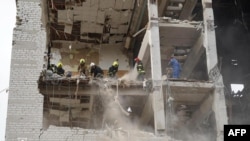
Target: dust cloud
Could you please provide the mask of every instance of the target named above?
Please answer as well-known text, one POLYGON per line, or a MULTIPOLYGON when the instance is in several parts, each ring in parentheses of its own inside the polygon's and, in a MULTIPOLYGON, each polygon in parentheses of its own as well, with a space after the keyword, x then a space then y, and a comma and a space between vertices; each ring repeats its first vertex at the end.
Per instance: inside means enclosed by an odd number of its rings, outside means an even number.
POLYGON ((131 70, 130 73, 126 74, 118 80, 104 80, 107 82, 98 84, 100 85, 104 85, 101 95, 102 95, 105 104, 103 105, 104 109, 103 119, 102 124, 102 128, 106 134, 106 136, 102 137, 102 140, 107 141, 127 141, 128 139, 133 141, 140 140, 143 138, 147 138, 152 137, 152 139, 157 138, 164 140, 173 141, 211 141, 216 140, 216 135, 214 127, 214 123, 213 119, 209 119, 208 123, 206 125, 201 123, 201 126, 199 126, 199 129, 194 128, 193 125, 189 124, 191 118, 189 112, 188 114, 188 109, 185 109, 176 111, 175 112, 173 108, 171 113, 166 109, 166 130, 165 135, 159 137, 154 135, 154 127, 147 125, 141 125, 138 117, 132 118, 132 113, 128 112, 121 104, 123 99, 119 98, 119 93, 120 92, 109 86, 109 82, 113 82, 127 86, 132 82, 136 82, 136 76, 131 70))
POLYGON ((102 126, 101 126, 104 131, 106 136, 101 136, 100 139, 104 141, 124 141, 131 140, 135 141, 138 139, 136 138, 154 137, 153 130, 153 128, 148 126, 143 126, 143 129, 141 125, 140 126, 139 118, 135 116, 133 116, 133 111, 129 111, 120 103, 124 103, 123 99, 119 96, 119 90, 111 86, 118 86, 118 84, 121 86, 128 87, 132 82, 136 83, 136 74, 131 71, 118 79, 110 79, 106 78, 102 80, 99 80, 98 85, 99 85, 101 89, 101 93, 100 93, 102 101, 102 105, 104 109, 103 117, 102 126), (146 131, 144 130, 151 131, 153 132, 144 132, 146 131))

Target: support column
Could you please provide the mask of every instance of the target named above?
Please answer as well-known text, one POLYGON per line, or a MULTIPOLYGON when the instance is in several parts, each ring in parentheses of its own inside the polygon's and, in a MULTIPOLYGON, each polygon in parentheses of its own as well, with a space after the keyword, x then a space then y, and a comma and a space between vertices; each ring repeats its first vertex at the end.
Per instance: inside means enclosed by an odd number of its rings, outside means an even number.
POLYGON ((165 123, 164 104, 162 90, 162 83, 161 79, 162 75, 161 65, 160 46, 159 32, 158 15, 158 10, 157 5, 158 1, 156 0, 148 0, 148 5, 149 25, 148 29, 149 37, 150 54, 151 60, 151 71, 153 86, 153 102, 154 116, 155 134, 158 135, 164 132, 165 132, 165 123))
POLYGON ((204 40, 203 44, 206 50, 207 64, 207 68, 209 76, 209 79, 215 83, 214 97, 212 105, 213 110, 215 114, 216 125, 217 133, 217 141, 223 141, 224 129, 224 124, 228 124, 228 120, 226 111, 226 107, 224 91, 224 86, 222 76, 220 73, 217 65, 218 63, 217 51, 216 46, 215 30, 214 23, 214 18, 212 6, 212 0, 202 0, 203 10, 203 14, 204 20, 203 18, 204 24, 204 40))
MULTIPOLYGON (((218 69, 217 65, 218 61, 216 45, 215 30, 214 23, 214 19, 213 10, 208 3, 211 3, 211 7, 212 5, 212 4, 211 0, 202 0, 203 8, 203 13, 204 31, 204 35, 203 46, 205 47, 206 51, 207 63, 207 67, 208 73, 211 73, 212 70, 216 68, 218 69)), ((214 80, 214 78, 219 77, 217 76, 219 75, 215 76, 210 75, 209 77, 210 81, 211 79, 214 80)))
POLYGON ((226 103, 224 91, 224 86, 222 78, 222 75, 220 75, 218 79, 215 83, 214 98, 212 105, 212 108, 215 114, 216 125, 217 133, 217 141, 224 141, 224 125, 228 124, 228 118, 227 114, 226 103))

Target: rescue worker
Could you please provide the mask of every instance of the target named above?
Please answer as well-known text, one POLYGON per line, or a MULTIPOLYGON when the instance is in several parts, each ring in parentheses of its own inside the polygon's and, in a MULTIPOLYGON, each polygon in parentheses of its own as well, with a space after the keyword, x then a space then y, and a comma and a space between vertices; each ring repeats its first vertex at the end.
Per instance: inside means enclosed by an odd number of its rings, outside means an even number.
POLYGON ((86 72, 85 59, 80 59, 80 64, 78 66, 78 71, 80 75, 81 77, 81 75, 85 75, 86 77, 86 72))
POLYGON ((58 75, 59 75, 63 76, 65 71, 62 67, 63 67, 63 64, 62 63, 58 63, 57 66, 57 71, 56 71, 58 75))
POLYGON ((98 66, 94 64, 96 63, 91 62, 90 67, 90 72, 91 76, 93 76, 95 78, 103 78, 103 73, 104 75, 103 70, 98 66))
POLYGON ((181 66, 177 59, 173 56, 175 55, 172 55, 170 61, 168 65, 170 65, 172 69, 172 78, 179 78, 179 77, 181 70, 181 66))
POLYGON ((116 73, 118 72, 119 62, 118 64, 118 59, 116 59, 113 63, 109 68, 109 69, 108 73, 109 77, 113 78, 116 77, 116 73))
POLYGON ((57 71, 57 66, 54 64, 50 64, 48 68, 48 70, 51 70, 53 72, 51 73, 56 73, 57 71))
POLYGON ((136 62, 137 66, 138 77, 136 78, 140 81, 144 81, 145 70, 144 69, 142 61, 138 58, 138 57, 133 60, 136 62))

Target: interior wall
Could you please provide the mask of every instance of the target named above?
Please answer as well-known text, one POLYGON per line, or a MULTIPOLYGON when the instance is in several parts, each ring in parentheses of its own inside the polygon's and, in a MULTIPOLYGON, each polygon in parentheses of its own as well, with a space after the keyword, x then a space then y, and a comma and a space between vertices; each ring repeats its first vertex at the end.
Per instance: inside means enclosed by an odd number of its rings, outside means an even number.
POLYGON ((107 71, 112 64, 116 59, 119 59, 119 70, 125 73, 126 72, 130 70, 128 56, 125 55, 124 50, 124 43, 110 44, 92 45, 88 44, 73 42, 74 43, 68 42, 64 43, 55 44, 54 45, 51 49, 51 53, 52 57, 51 56, 50 63, 53 64, 58 64, 58 62, 61 62, 66 72, 69 71, 76 73, 80 58, 84 58, 88 67, 91 62, 93 62, 98 65, 105 71, 107 71))
POLYGON ((83 47, 83 44, 77 43, 61 43, 59 47, 53 47, 51 48, 51 52, 52 58, 51 56, 50 63, 53 64, 58 64, 58 62, 61 62, 63 64, 63 68, 64 68, 66 72, 69 71, 76 73, 79 62, 81 58, 85 59, 86 63, 86 65, 88 65, 92 62, 99 64, 99 49, 94 47, 90 48, 91 47, 83 47))
POLYGON ((114 60, 119 59, 119 70, 123 70, 128 71, 130 69, 129 66, 129 62, 128 57, 124 54, 123 50, 124 44, 122 43, 118 44, 113 44, 101 45, 100 52, 100 61, 99 59, 100 65, 101 67, 106 70, 111 66, 114 60))

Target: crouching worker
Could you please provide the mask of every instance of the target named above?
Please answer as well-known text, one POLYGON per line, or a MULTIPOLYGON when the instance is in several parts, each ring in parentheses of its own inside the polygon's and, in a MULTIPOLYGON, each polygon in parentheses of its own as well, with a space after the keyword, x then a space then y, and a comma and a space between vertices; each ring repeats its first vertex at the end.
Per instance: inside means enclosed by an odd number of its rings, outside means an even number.
POLYGON ((62 63, 58 63, 57 67, 57 71, 56 71, 58 75, 63 76, 64 76, 65 69, 64 71, 63 66, 63 64, 62 63))
POLYGON ((103 78, 103 73, 104 75, 103 71, 99 66, 95 65, 96 64, 92 62, 90 65, 90 70, 91 78, 93 76, 95 78, 103 78))
POLYGON ((109 77, 114 78, 116 77, 116 72, 117 74, 119 65, 118 63, 118 59, 115 59, 117 60, 113 62, 112 66, 109 67, 108 73, 109 77))

